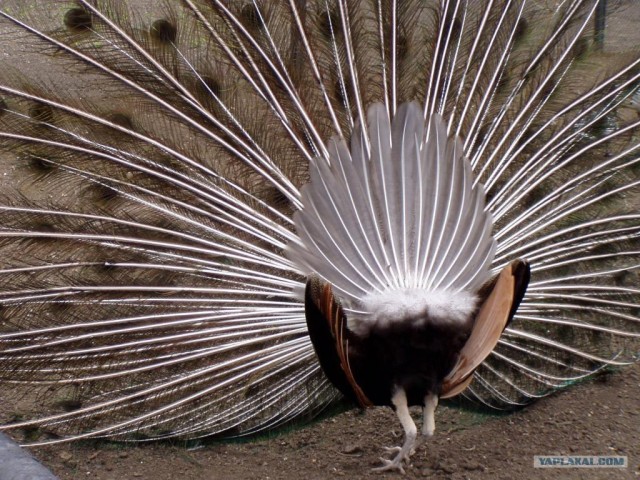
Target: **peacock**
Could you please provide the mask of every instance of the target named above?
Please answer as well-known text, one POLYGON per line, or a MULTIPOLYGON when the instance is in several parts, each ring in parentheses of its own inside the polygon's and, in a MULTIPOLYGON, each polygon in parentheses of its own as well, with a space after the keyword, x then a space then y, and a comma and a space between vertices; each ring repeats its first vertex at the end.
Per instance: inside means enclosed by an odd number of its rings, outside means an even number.
POLYGON ((147 2, 98 0, 0 1, 0 44, 8 54, 0 72, 0 150, 3 174, 0 202, 0 389, 5 408, 21 404, 21 416, 3 415, 5 430, 38 429, 24 443, 43 444, 98 437, 117 440, 225 438, 249 435, 312 419, 342 400, 361 407, 391 406, 406 433, 402 446, 389 448, 378 470, 403 470, 421 439, 435 434, 434 412, 440 400, 456 396, 471 404, 502 411, 518 408, 602 371, 638 360, 640 331, 640 119, 636 105, 640 90, 640 47, 636 41, 608 48, 602 22, 635 7, 630 1, 568 0, 192 0, 147 2), (423 408, 420 433, 408 408, 423 408))

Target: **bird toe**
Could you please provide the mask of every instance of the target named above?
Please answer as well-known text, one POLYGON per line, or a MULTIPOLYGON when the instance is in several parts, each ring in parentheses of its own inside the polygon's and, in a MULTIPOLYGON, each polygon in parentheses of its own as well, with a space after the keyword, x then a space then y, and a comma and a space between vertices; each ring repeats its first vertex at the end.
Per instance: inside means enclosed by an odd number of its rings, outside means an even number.
POLYGON ((398 455, 392 460, 380 457, 381 462, 382 460, 383 465, 379 467, 373 468, 372 471, 378 473, 393 470, 397 471, 404 475, 406 473, 402 465, 402 458, 398 455))

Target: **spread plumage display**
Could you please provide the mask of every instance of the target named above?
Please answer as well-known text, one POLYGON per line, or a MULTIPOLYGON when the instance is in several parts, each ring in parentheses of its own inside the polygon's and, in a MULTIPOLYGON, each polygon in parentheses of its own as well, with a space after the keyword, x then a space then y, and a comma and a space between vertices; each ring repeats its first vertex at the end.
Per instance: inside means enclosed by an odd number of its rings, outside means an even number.
MULTIPOLYGON (((515 409, 609 367, 637 361, 640 332, 638 274, 640 262, 640 120, 635 106, 640 90, 640 46, 631 43, 615 50, 602 47, 603 1, 583 0, 538 2, 519 0, 346 0, 119 2, 111 0, 51 1, 31 4, 0 2, 0 43, 11 43, 29 61, 9 61, 0 71, 0 149, 6 174, 0 196, 0 379, 7 404, 33 403, 28 413, 5 423, 5 429, 40 428, 35 444, 94 437, 142 440, 247 435, 312 418, 343 397, 360 406, 393 406, 406 435, 402 445, 391 449, 379 470, 402 470, 419 441, 435 432, 434 412, 439 400, 457 396, 492 409, 515 409), (423 425, 419 433, 408 407, 423 408, 423 425)), ((624 8, 626 2, 608 2, 608 9, 624 8)))

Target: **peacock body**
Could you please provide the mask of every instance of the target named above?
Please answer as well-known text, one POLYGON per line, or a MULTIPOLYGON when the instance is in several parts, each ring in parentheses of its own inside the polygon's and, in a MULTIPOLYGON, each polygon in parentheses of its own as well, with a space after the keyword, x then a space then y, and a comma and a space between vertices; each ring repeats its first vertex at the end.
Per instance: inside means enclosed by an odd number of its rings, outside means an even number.
MULTIPOLYGON (((35 8, 20 2, 0 2, 1 42, 10 44, 36 67, 13 60, 0 71, 0 143, 6 175, 0 198, 0 380, 8 402, 34 402, 32 416, 7 422, 5 428, 44 427, 36 444, 90 437, 143 440, 247 435, 315 416, 344 395, 362 405, 393 405, 408 435, 402 450, 382 468, 400 468, 414 446, 416 429, 405 407, 414 403, 425 407, 424 435, 433 434, 433 412, 439 398, 458 395, 496 410, 520 407, 604 369, 637 361, 640 330, 638 313, 640 120, 632 105, 640 86, 640 47, 631 43, 613 52, 603 49, 593 29, 603 4, 596 0, 533 2, 513 0, 453 1, 332 0, 159 2, 152 6, 106 0, 49 1, 35 8)), ((630 7, 624 2, 609 2, 609 9, 630 7)))

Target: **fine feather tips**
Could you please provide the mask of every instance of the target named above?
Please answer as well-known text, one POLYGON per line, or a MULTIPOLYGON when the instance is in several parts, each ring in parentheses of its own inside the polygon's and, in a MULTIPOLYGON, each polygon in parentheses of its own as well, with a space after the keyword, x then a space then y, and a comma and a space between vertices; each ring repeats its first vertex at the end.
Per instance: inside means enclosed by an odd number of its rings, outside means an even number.
POLYGON ((353 133, 350 153, 345 140, 334 138, 328 144, 329 158, 317 158, 310 166, 310 181, 301 189, 303 209, 294 215, 294 222, 301 241, 289 244, 287 254, 303 273, 319 275, 332 285, 347 312, 373 311, 380 308, 387 313, 390 292, 408 292, 398 305, 390 308, 394 314, 416 309, 410 295, 416 295, 423 311, 425 302, 434 301, 437 306, 432 314, 439 318, 458 317, 457 309, 446 305, 442 314, 438 313, 440 306, 449 304, 440 298, 452 294, 463 296, 460 317, 465 319, 475 302, 469 298, 487 280, 495 249, 491 214, 485 208, 485 194, 481 184, 475 185, 469 162, 464 154, 460 137, 448 137, 445 121, 435 113, 426 122, 417 103, 405 103, 399 106, 392 120, 383 104, 370 105, 367 113, 370 153, 363 146, 366 133, 358 128, 353 133))

